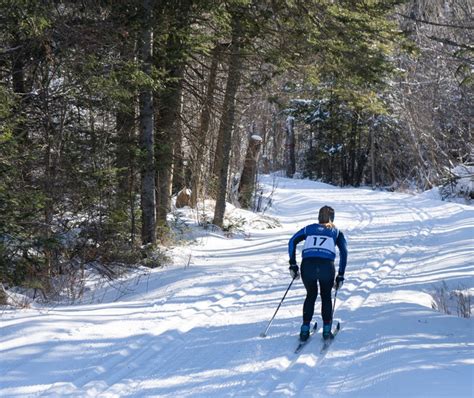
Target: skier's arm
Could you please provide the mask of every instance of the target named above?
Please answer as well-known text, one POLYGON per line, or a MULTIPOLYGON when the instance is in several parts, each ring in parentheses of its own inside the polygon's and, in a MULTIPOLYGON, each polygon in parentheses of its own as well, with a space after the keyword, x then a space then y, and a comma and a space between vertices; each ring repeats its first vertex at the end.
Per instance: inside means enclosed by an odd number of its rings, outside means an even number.
POLYGON ((288 248, 289 256, 289 260, 290 264, 296 264, 296 248, 297 244, 306 238, 305 228, 304 228, 300 230, 289 240, 288 248))
POLYGON ((339 263, 339 267, 338 274, 342 276, 344 275, 347 262, 348 251, 347 248, 347 243, 344 234, 341 232, 339 232, 336 242, 337 248, 338 246, 340 256, 339 263))

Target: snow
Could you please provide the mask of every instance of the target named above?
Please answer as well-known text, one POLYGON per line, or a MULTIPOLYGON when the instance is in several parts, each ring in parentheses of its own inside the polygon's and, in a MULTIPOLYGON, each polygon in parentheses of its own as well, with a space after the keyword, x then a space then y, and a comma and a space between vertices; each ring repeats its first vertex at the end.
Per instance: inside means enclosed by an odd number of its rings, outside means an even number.
MULTIPOLYGON (((135 275, 118 297, 110 290, 93 293, 102 300, 53 307, 41 306, 20 310, 4 309, 1 315, 0 396, 5 397, 310 397, 473 397, 473 320, 444 314, 432 309, 434 287, 445 283, 451 290, 463 285, 472 292, 474 268, 474 209, 466 205, 435 200, 430 197, 350 188, 343 189, 317 182, 277 177, 278 186, 273 196, 273 206, 265 215, 278 219, 281 224, 269 229, 256 228, 249 221, 243 234, 228 238, 218 231, 206 230, 190 245, 174 248, 175 264, 151 271, 139 278, 135 275), (289 284, 287 241, 293 233, 316 218, 320 206, 331 204, 336 210, 336 223, 348 238, 349 254, 345 285, 338 293, 335 316, 342 321, 342 329, 326 354, 320 354, 320 331, 298 356, 294 354, 301 318, 304 290, 301 281, 295 282, 264 339, 260 337, 289 284)), ((273 178, 267 175, 260 182, 267 192, 272 190, 273 178)), ((257 215, 239 209, 239 215, 253 221, 257 215)), ((315 319, 319 320, 320 304, 318 299, 315 319)))
POLYGON ((464 165, 460 164, 462 165, 458 165, 451 170, 452 175, 457 177, 458 179, 455 186, 452 191, 458 195, 462 195, 467 197, 470 195, 474 194, 474 165, 464 165))

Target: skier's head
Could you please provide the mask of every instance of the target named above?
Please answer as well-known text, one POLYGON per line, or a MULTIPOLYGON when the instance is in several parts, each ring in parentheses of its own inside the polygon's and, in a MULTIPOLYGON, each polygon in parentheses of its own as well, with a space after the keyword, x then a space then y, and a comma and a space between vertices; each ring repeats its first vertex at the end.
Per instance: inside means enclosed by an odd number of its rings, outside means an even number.
POLYGON ((321 224, 331 224, 334 222, 335 212, 333 208, 328 206, 324 206, 319 210, 318 221, 321 224))

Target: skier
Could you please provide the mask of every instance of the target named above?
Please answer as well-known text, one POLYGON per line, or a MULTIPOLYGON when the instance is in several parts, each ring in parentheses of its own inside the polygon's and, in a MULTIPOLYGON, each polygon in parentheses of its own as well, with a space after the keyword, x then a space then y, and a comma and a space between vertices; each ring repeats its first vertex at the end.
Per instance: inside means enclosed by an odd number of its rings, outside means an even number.
POLYGON ((318 293, 318 280, 321 293, 322 307, 323 331, 322 335, 325 340, 332 338, 332 305, 331 296, 333 285, 336 290, 342 287, 347 260, 347 244, 343 233, 337 229, 333 223, 335 214, 334 209, 328 206, 324 206, 319 210, 318 223, 308 225, 297 232, 289 241, 288 247, 289 251, 289 270, 293 279, 300 277, 299 268, 296 262, 296 247, 299 242, 305 241, 302 252, 301 277, 307 293, 303 307, 303 322, 300 333, 300 340, 305 341, 310 337, 310 325, 314 312, 314 308, 318 293), (338 247, 340 256, 338 274, 335 279, 335 266, 334 262, 336 255, 335 246, 338 247))

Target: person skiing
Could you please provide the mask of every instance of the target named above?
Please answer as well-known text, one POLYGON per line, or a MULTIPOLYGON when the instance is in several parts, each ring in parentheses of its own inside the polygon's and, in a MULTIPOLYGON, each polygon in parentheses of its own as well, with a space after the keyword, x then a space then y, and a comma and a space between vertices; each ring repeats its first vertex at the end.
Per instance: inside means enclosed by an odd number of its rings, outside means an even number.
POLYGON ((318 222, 306 226, 293 235, 288 244, 289 256, 289 269, 293 279, 300 277, 300 271, 296 261, 296 247, 301 241, 305 241, 302 252, 301 273, 302 280, 307 292, 303 307, 303 322, 300 333, 300 341, 306 341, 310 336, 310 325, 314 312, 314 308, 318 293, 318 281, 321 293, 323 328, 322 336, 325 340, 332 338, 332 306, 331 295, 333 286, 337 291, 343 284, 348 252, 346 240, 343 233, 336 228, 334 224, 335 210, 328 206, 323 206, 319 211, 318 222), (338 247, 340 256, 338 274, 335 278, 335 268, 336 246, 338 247))

